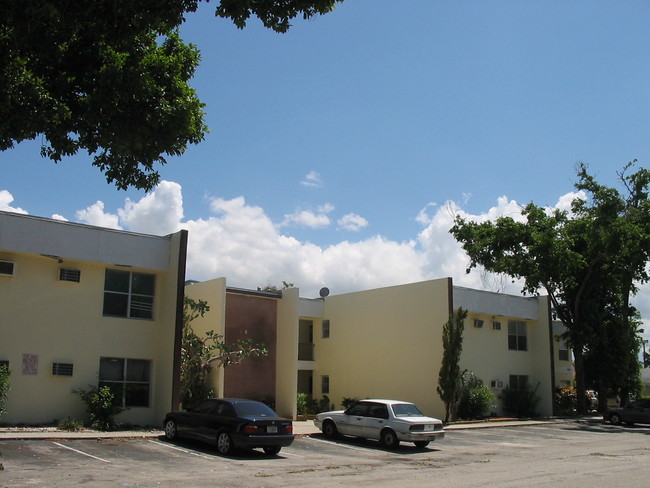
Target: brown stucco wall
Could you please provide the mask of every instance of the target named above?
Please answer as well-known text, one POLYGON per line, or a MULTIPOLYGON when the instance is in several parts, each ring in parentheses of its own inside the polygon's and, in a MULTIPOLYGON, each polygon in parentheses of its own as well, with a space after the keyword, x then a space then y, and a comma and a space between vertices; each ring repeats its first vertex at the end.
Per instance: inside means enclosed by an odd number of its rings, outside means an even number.
POLYGON ((239 364, 227 366, 224 372, 224 396, 244 398, 275 402, 276 381, 277 303, 276 299, 226 292, 225 335, 226 342, 230 343, 240 339, 251 339, 257 342, 263 342, 268 347, 268 356, 246 358, 239 364))

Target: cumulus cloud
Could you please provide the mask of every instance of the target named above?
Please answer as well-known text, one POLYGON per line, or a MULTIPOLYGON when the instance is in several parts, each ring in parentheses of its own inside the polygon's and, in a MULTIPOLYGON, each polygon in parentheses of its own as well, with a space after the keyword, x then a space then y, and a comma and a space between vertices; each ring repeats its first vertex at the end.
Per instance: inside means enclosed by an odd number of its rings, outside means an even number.
POLYGON ((14 207, 10 205, 14 200, 14 197, 9 191, 5 190, 0 190, 0 210, 10 212, 24 214, 28 214, 27 211, 19 207, 14 207))
POLYGON ((364 218, 357 214, 351 213, 345 215, 340 219, 337 222, 339 229, 349 230, 350 231, 358 231, 368 226, 368 221, 364 218))
POLYGON ((309 210, 302 210, 298 209, 294 213, 285 215, 284 220, 280 223, 280 227, 295 225, 315 229, 327 227, 331 224, 331 221, 327 214, 331 212, 334 208, 331 204, 324 204, 318 208, 316 212, 309 210))
POLYGON ((122 229, 119 223, 118 215, 108 213, 104 211, 104 204, 101 200, 83 209, 76 212, 76 217, 78 221, 91 225, 117 229, 122 229))
POLYGON ((133 231, 157 235, 166 235, 174 232, 179 229, 179 224, 183 217, 183 203, 181 187, 177 182, 162 181, 153 191, 147 194, 136 203, 127 198, 123 209, 118 210, 119 220, 125 227, 133 231))
POLYGON ((315 171, 310 171, 304 178, 301 182, 301 185, 308 187, 320 187, 324 186, 324 182, 323 182, 319 173, 315 171))

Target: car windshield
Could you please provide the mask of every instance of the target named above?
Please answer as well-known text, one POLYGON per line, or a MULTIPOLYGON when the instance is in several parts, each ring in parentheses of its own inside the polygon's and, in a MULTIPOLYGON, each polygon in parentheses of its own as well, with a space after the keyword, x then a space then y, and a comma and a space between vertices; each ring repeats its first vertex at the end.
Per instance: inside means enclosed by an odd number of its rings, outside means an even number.
POLYGON ((395 416, 396 417, 417 417, 424 416, 414 404, 395 404, 391 406, 395 416))
POLYGON ((277 416, 273 410, 265 404, 256 402, 242 402, 234 404, 234 406, 238 416, 243 417, 267 417, 272 418, 277 416))

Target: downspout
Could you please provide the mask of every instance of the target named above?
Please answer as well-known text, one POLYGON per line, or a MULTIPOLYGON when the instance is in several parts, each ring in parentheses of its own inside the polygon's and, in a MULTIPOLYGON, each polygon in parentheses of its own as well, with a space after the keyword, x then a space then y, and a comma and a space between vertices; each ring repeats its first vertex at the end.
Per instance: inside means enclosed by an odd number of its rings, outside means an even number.
POLYGON ((183 329, 184 292, 185 284, 188 237, 188 230, 180 230, 179 244, 177 285, 176 308, 174 337, 172 373, 172 388, 171 411, 180 409, 180 381, 181 359, 181 348, 183 329))
POLYGON ((556 409, 556 405, 554 399, 556 382, 555 373, 555 353, 554 340, 553 325, 550 301, 548 297, 546 297, 546 301, 547 317, 549 333, 549 340, 550 364, 551 392, 552 412, 553 416, 557 414, 556 409))

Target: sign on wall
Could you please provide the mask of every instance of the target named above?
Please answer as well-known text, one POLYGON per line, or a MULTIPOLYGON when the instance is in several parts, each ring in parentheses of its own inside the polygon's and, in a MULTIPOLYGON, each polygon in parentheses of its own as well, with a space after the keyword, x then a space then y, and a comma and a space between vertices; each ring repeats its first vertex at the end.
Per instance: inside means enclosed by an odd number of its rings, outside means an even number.
POLYGON ((38 369, 38 355, 28 354, 23 354, 22 361, 22 374, 29 375, 37 375, 38 369))

